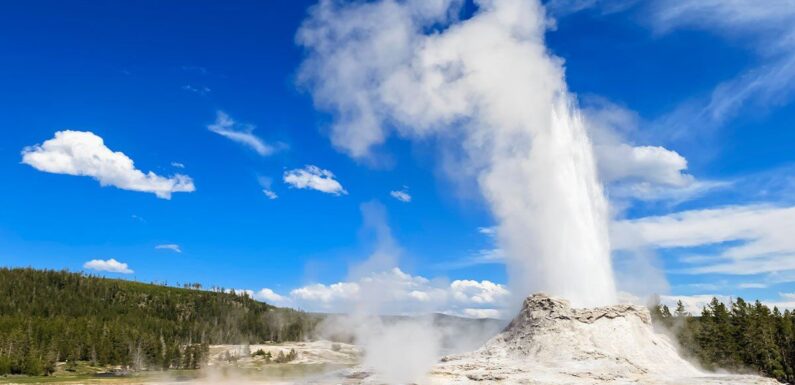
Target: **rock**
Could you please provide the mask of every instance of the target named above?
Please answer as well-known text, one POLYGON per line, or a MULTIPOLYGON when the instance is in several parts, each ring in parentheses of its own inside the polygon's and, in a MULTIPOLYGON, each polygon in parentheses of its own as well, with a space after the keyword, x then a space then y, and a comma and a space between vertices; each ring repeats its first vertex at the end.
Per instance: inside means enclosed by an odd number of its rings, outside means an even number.
POLYGON ((755 376, 718 376, 702 372, 693 365, 680 357, 675 346, 669 338, 654 331, 648 310, 644 307, 629 305, 619 305, 586 309, 571 308, 568 301, 536 293, 525 300, 521 311, 502 332, 487 342, 482 348, 470 353, 444 357, 429 376, 431 384, 521 384, 682 384, 777 384, 777 381, 755 376))

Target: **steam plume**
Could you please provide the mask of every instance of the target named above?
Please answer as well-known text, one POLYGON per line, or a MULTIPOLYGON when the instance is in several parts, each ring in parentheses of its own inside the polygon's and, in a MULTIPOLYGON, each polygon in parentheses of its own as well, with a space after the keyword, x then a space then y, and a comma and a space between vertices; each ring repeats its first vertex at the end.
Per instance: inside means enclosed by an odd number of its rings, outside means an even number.
POLYGON ((474 0, 478 10, 469 19, 457 20, 462 0, 422 0, 359 2, 345 5, 333 0, 322 0, 311 12, 298 34, 298 42, 306 48, 306 57, 299 78, 311 92, 317 105, 336 115, 330 134, 334 145, 356 158, 373 158, 373 148, 384 142, 391 131, 410 139, 434 136, 457 144, 463 162, 457 172, 469 173, 478 185, 498 224, 498 239, 506 251, 513 292, 522 296, 539 290, 568 298, 578 307, 612 303, 615 295, 607 232, 606 201, 597 177, 592 146, 567 89, 561 60, 549 54, 544 44, 546 21, 543 7, 536 0, 474 0))

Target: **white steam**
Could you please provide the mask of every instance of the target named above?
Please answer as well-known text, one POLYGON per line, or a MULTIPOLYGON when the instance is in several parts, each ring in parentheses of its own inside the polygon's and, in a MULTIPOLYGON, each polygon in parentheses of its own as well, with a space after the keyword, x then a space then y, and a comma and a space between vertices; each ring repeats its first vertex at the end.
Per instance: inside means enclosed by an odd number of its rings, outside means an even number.
POLYGON ((544 44, 546 20, 543 8, 536 0, 476 0, 477 12, 465 21, 456 19, 461 0, 422 0, 359 2, 346 5, 336 1, 322 0, 311 12, 298 34, 298 42, 306 48, 306 58, 299 77, 312 93, 317 105, 336 114, 331 134, 334 145, 356 158, 373 158, 373 148, 384 142, 392 129, 405 138, 437 137, 457 146, 463 161, 456 172, 469 174, 476 181, 498 224, 498 239, 507 256, 513 292, 521 296, 538 291, 566 297, 579 307, 614 303, 615 293, 607 232, 607 204, 597 177, 592 146, 567 90, 561 60, 549 54, 544 44))
MULTIPOLYGON (((364 230, 370 233, 375 242, 374 251, 367 260, 351 269, 350 278, 358 282, 359 287, 357 300, 352 303, 345 316, 333 317, 326 320, 324 326, 328 334, 344 333, 353 329, 356 344, 363 348, 363 366, 377 374, 387 383, 393 384, 413 383, 420 382, 441 354, 441 333, 436 330, 430 317, 416 317, 400 319, 387 323, 379 315, 390 313, 389 305, 394 302, 391 297, 404 283, 400 277, 392 274, 381 274, 377 279, 373 279, 372 272, 384 272, 397 268, 401 251, 394 240, 387 222, 385 208, 377 202, 369 202, 361 206, 364 222, 364 230)), ((434 311, 431 307, 417 311, 434 311)))

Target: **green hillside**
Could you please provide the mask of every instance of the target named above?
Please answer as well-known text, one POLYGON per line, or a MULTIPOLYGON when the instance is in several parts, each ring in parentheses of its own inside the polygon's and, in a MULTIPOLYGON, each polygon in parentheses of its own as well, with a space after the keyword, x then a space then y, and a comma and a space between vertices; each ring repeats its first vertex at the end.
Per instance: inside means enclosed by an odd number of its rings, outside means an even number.
POLYGON ((89 276, 72 272, 1 268, 0 273, 0 374, 20 374, 41 375, 50 373, 57 362, 87 361, 94 365, 123 365, 135 368, 197 368, 205 359, 209 344, 302 340, 318 321, 318 317, 290 309, 279 308, 253 300, 245 295, 179 288, 89 276))

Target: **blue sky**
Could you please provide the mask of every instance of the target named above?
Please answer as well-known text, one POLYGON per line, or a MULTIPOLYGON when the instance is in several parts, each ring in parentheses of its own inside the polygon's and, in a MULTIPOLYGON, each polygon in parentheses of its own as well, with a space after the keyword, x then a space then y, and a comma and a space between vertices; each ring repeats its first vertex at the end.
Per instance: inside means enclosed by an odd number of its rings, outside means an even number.
MULTIPOLYGON (((5 5, 0 13, 0 76, 4 140, 0 142, 0 264, 71 270, 144 281, 200 282, 207 286, 254 290, 263 300, 312 309, 330 309, 351 278, 350 267, 366 259, 384 243, 363 223, 371 208, 392 233, 386 236, 400 251, 400 270, 419 292, 462 281, 468 300, 442 309, 473 316, 498 307, 509 280, 490 229, 496 222, 477 191, 446 173, 437 139, 389 136, 372 159, 361 159, 333 144, 335 114, 313 103, 313 89, 297 81, 306 53, 296 42, 296 34, 314 1, 264 2, 258 1, 200 2, 154 1, 123 3, 35 1, 5 5), (135 168, 172 182, 178 173, 190 178, 190 191, 158 195, 130 187, 128 179, 66 175, 36 161, 23 161, 23 153, 67 130, 89 132, 104 141, 104 146, 133 160, 135 168), (313 287, 317 296, 299 297, 313 287), (128 266, 107 265, 110 259, 128 266)), ((612 209, 614 251, 620 287, 688 299, 695 306, 706 296, 744 296, 792 307, 795 277, 795 246, 786 237, 795 227, 791 206, 795 113, 791 101, 795 79, 795 9, 754 10, 753 2, 661 1, 644 2, 553 1, 547 4, 555 26, 546 31, 546 48, 564 61, 567 87, 577 98, 597 146, 658 149, 651 160, 608 180, 608 160, 598 159, 612 209)), ((468 2, 457 15, 465 20, 478 10, 468 2)))

